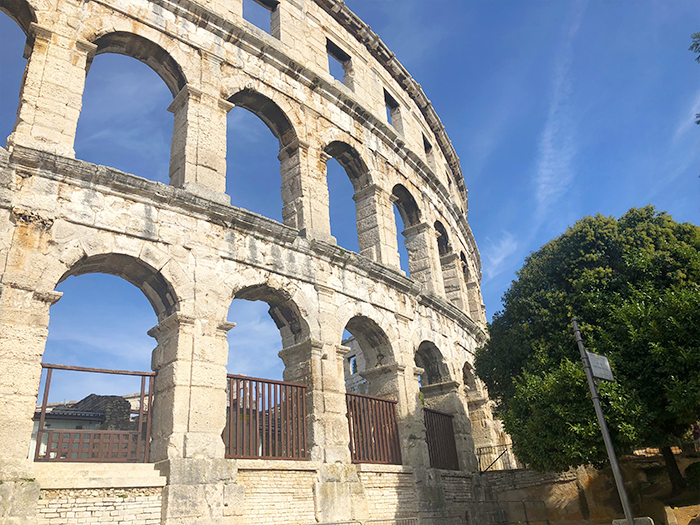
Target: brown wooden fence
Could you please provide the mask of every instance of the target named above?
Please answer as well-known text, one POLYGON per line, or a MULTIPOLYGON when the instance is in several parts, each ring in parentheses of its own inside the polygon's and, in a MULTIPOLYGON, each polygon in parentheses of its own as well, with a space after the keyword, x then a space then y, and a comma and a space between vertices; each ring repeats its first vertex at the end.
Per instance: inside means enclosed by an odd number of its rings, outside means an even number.
POLYGON ((451 470, 459 470, 458 458, 456 447, 452 420, 453 416, 429 409, 424 409, 424 419, 426 430, 426 439, 428 448, 431 467, 435 468, 451 470))
POLYGON ((78 462, 148 462, 150 438, 151 410, 153 395, 153 385, 155 374, 151 372, 139 372, 90 368, 42 363, 42 367, 47 370, 43 399, 40 411, 34 457, 35 461, 78 462), (141 377, 138 412, 127 408, 124 419, 119 425, 111 425, 106 420, 107 426, 123 426, 123 428, 110 430, 85 429, 75 423, 84 420, 105 419, 105 413, 87 412, 74 408, 81 405, 53 407, 48 415, 68 421, 72 421, 73 428, 61 428, 61 423, 55 423, 58 428, 45 428, 50 387, 54 370, 62 370, 106 374, 137 376, 141 377))
POLYGON ((401 457, 396 414, 396 401, 387 400, 359 394, 347 393, 346 398, 350 436, 350 446, 352 463, 361 463, 401 464, 401 457))
POLYGON ((307 456, 306 429, 306 385, 232 375, 228 375, 228 399, 227 422, 223 435, 227 458, 306 460, 307 456))

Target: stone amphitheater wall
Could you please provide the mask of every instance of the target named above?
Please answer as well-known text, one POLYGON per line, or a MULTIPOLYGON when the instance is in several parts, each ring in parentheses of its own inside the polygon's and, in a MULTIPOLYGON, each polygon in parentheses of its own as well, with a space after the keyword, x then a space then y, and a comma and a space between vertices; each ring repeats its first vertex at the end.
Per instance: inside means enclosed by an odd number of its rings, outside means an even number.
POLYGON ((491 413, 482 384, 465 382, 463 371, 484 339, 485 316, 479 286, 482 263, 467 221, 467 194, 456 154, 425 94, 376 35, 338 0, 260 0, 272 8, 270 35, 242 18, 242 0, 202 2, 161 0, 0 0, 0 6, 27 34, 27 63, 15 127, 0 155, 0 422, 0 523, 33 523, 46 518, 50 502, 38 499, 42 490, 113 490, 124 487, 106 474, 96 487, 88 474, 65 475, 65 484, 42 485, 50 465, 28 459, 51 305, 62 297, 55 287, 69 276, 98 272, 120 276, 143 291, 158 317, 152 363, 156 375, 150 457, 163 481, 160 522, 164 524, 266 523, 282 513, 289 524, 412 516, 464 515, 465 500, 454 487, 470 487, 476 466, 475 446, 491 445, 497 437, 491 413), (235 327, 226 317, 233 298, 267 301, 283 340, 284 380, 306 384, 308 462, 226 459, 221 435, 226 421, 227 332, 235 327), (174 115, 169 186, 75 159, 74 144, 86 73, 96 55, 119 52, 144 62, 162 78, 174 97, 169 109, 174 115), (232 206, 226 192, 226 114, 235 106, 245 107, 265 122, 279 141, 283 224, 232 206), (345 397, 348 348, 341 344, 346 327, 360 342, 369 394, 396 401, 402 465, 376 466, 351 462, 345 397), (360 254, 346 251, 331 237, 325 163, 332 157, 344 167, 354 187, 360 254), (440 476, 430 465, 422 405, 452 414, 460 471, 440 476), (400 270, 393 203, 404 218, 410 277, 400 270), (344 83, 329 74, 328 51, 346 58, 344 83), (478 406, 479 432, 472 432, 470 407, 478 406))

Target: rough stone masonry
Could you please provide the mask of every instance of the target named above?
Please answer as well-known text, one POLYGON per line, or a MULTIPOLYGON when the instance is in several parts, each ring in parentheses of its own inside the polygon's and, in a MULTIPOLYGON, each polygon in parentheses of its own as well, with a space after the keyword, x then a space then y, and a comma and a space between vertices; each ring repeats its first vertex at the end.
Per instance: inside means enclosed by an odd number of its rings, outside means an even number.
POLYGON ((472 372, 473 351, 485 340, 479 254, 467 220, 467 195, 457 156, 425 93, 373 31, 339 0, 258 0, 270 13, 270 34, 244 20, 241 0, 0 0, 0 8, 25 31, 27 60, 15 126, 0 157, 0 523, 292 524, 405 517, 461 516, 477 490, 475 447, 495 444, 500 438, 485 391, 472 372), (61 299, 55 287, 67 277, 95 272, 117 275, 141 289, 158 316, 152 362, 155 379, 149 464, 120 464, 33 461, 29 454, 51 306, 61 299), (222 434, 227 416, 228 307, 234 298, 266 301, 283 339, 284 380, 305 385, 307 461, 226 458, 222 434), (121 53, 150 65, 171 91, 174 119, 169 186, 75 159, 73 148, 87 70, 96 54, 121 53), (226 114, 238 105, 260 117, 279 140, 283 225, 230 205, 226 193, 226 114), (369 395, 396 401, 401 465, 352 461, 346 402, 346 379, 369 395), (326 162, 333 157, 343 166, 354 187, 360 254, 339 249, 330 231, 326 162), (424 407, 452 416, 458 471, 432 468, 424 421, 424 407), (409 256, 410 278, 400 270, 393 205, 397 206, 406 228, 402 234, 409 256), (329 72, 329 59, 341 61, 345 78, 337 81, 329 72), (345 328, 354 335, 354 348, 341 344, 345 328))

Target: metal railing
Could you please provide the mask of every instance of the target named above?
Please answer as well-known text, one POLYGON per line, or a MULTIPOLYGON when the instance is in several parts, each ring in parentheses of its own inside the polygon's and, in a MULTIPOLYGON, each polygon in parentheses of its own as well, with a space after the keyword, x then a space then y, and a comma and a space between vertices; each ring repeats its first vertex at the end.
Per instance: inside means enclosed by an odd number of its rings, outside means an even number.
POLYGON ((521 469, 526 468, 513 453, 512 444, 478 447, 476 451, 479 467, 481 473, 491 470, 504 470, 521 469))
POLYGON ((518 525, 522 524, 529 525, 550 525, 544 500, 519 500, 509 501, 487 500, 485 501, 470 501, 467 510, 467 525, 518 525))
POLYGON ((396 401, 388 400, 359 394, 347 393, 346 399, 350 439, 350 447, 352 463, 361 463, 401 464, 401 458, 396 411, 396 401))
POLYGON ((228 375, 228 399, 227 420, 223 435, 227 458, 307 460, 306 423, 306 385, 233 375, 228 375))
MULTIPOLYGON (((35 447, 34 461, 75 462, 148 462, 150 440, 151 410, 153 399, 153 386, 155 373, 102 369, 41 363, 43 368, 47 370, 43 399, 41 407, 35 447), (122 426, 128 428, 108 429, 96 429, 73 428, 46 428, 49 393, 54 370, 133 376, 141 377, 138 411, 132 410, 130 405, 125 418, 118 422, 105 421, 102 426, 122 426)), ((86 418, 85 413, 68 406, 62 406, 62 419, 76 421, 86 418)), ((49 417, 57 415, 56 407, 49 413, 49 417)), ((93 413, 90 417, 94 420, 97 415, 93 413)), ((118 398, 123 396, 109 396, 118 398)), ((106 413, 102 418, 107 418, 106 413)))
POLYGON ((453 424, 453 416, 434 410, 424 408, 424 420, 426 431, 426 439, 431 467, 435 468, 451 470, 459 470, 458 457, 456 447, 453 424))

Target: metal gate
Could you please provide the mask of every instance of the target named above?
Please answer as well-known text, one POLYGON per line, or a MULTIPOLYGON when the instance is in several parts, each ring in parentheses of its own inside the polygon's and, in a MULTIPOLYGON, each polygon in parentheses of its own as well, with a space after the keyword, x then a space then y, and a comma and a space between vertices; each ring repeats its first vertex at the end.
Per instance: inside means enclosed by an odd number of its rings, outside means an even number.
POLYGON ((424 409, 424 419, 426 431, 426 439, 428 448, 431 467, 450 470, 459 470, 458 458, 457 453, 452 420, 454 416, 430 409, 424 409))

